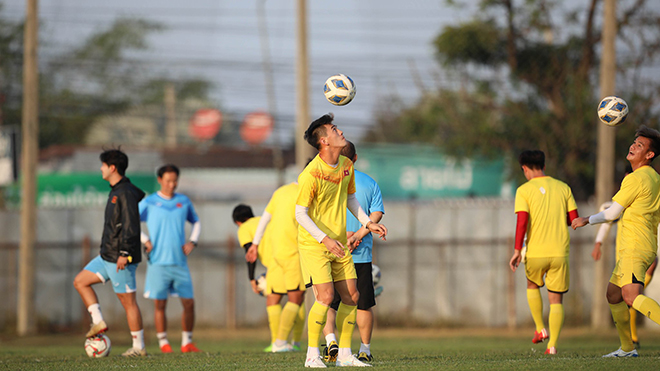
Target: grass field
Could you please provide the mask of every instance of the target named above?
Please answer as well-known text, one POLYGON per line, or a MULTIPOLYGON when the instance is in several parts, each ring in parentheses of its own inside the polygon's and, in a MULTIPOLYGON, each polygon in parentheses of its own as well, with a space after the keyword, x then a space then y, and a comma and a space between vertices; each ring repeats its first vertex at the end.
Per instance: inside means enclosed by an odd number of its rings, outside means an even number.
MULTIPOLYGON (((640 329, 642 344, 639 359, 601 359, 602 355, 618 348, 617 332, 613 328, 598 335, 583 329, 566 329, 562 334, 556 356, 544 356, 545 344, 531 344, 531 329, 513 332, 490 329, 484 331, 473 329, 464 330, 420 329, 377 330, 371 346, 376 360, 373 365, 380 369, 428 370, 435 369, 464 370, 506 370, 517 369, 540 370, 660 370, 660 333, 640 329)), ((147 349, 149 357, 137 359, 124 359, 118 355, 128 348, 130 339, 126 333, 108 333, 114 343, 111 355, 103 359, 88 359, 83 350, 83 335, 57 335, 10 339, 4 337, 0 343, 0 369, 15 370, 75 370, 108 369, 154 370, 189 369, 274 370, 303 368, 304 352, 281 354, 262 354, 261 350, 267 343, 265 329, 250 329, 239 331, 196 331, 196 343, 204 352, 196 354, 160 354, 155 342, 150 333, 147 349)), ((178 347, 179 336, 178 332, 170 331, 170 338, 174 349, 178 347)), ((354 337, 354 351, 359 341, 354 337)))

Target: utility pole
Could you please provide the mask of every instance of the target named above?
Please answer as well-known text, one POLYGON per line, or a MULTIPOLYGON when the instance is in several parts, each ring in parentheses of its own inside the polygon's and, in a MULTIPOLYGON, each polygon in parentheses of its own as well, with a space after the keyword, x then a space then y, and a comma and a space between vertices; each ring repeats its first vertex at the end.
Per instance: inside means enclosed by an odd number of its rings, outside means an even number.
POLYGON ((278 187, 284 185, 284 161, 282 151, 280 136, 277 131, 277 124, 278 118, 275 94, 273 72, 270 54, 267 28, 265 10, 265 0, 260 0, 257 9, 263 64, 268 107, 269 112, 273 120, 273 139, 274 143, 273 154, 273 164, 277 172, 277 180, 278 187))
POLYGON ((38 136, 39 132, 38 111, 38 65, 37 60, 38 38, 38 0, 27 0, 27 10, 24 28, 23 100, 22 111, 22 186, 20 226, 21 238, 19 248, 19 272, 17 318, 17 332, 20 337, 36 332, 34 286, 35 279, 34 260, 34 247, 36 238, 36 169, 38 154, 38 136))
MULTIPOLYGON (((616 0, 604 0, 604 16, 602 32, 602 53, 600 69, 600 98, 615 94, 616 62, 615 42, 617 33, 616 6, 616 0)), ((596 200, 598 206, 612 198, 614 186, 615 148, 615 137, 616 129, 599 123, 598 128, 597 162, 596 173, 596 200)), ((612 266, 612 251, 605 238, 602 248, 602 258, 595 263, 594 280, 596 289, 593 293, 591 320, 592 328, 604 328, 609 326, 611 322, 611 317, 605 294, 605 289, 612 266)))
POLYGON ((310 157, 314 155, 313 148, 303 139, 304 133, 309 125, 309 96, 307 40, 306 0, 297 0, 297 43, 296 66, 296 87, 297 97, 295 146, 296 154, 296 165, 299 170, 302 170, 310 157))
POLYGON ((175 87, 172 82, 167 82, 165 86, 164 93, 164 102, 166 114, 165 142, 167 147, 172 148, 176 147, 177 143, 177 133, 176 110, 176 98, 175 87))

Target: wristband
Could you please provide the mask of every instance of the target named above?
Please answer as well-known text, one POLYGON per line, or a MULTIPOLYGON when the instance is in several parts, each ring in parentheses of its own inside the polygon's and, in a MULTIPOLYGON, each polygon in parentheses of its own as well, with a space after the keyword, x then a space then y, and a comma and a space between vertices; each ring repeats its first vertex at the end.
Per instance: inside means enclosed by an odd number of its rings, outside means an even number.
POLYGON ((195 246, 193 247, 197 247, 198 243, 195 241, 189 241, 195 246))

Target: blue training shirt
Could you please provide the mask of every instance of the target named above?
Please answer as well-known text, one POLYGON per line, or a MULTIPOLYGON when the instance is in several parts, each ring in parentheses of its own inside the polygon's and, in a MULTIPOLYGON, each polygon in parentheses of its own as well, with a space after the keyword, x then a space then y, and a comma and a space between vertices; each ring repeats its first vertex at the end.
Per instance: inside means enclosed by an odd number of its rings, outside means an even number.
POLYGON ((184 253, 182 247, 186 243, 185 230, 185 222, 196 223, 199 218, 189 198, 182 194, 175 193, 171 200, 166 199, 155 193, 143 199, 139 204, 140 220, 146 222, 153 248, 149 255, 149 264, 170 265, 178 265, 182 266, 187 264, 187 257, 184 253))
MULTIPOLYGON (((384 213, 381 191, 377 183, 369 176, 359 171, 354 171, 356 191, 355 195, 360 205, 368 216, 373 212, 379 211, 384 213)), ((370 233, 363 238, 361 243, 352 253, 354 263, 368 263, 372 262, 373 235, 370 233)), ((350 211, 347 211, 347 231, 356 231, 360 229, 362 225, 350 211)))

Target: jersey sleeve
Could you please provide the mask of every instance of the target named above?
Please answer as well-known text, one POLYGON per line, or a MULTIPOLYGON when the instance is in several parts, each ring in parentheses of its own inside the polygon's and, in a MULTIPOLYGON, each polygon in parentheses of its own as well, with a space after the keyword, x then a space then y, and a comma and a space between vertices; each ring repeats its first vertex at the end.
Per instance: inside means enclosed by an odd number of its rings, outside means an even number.
POLYGON ((577 205, 573 196, 571 188, 567 186, 567 211, 570 212, 574 210, 577 210, 577 205))
POLYGON ((615 203, 616 202, 625 208, 629 207, 638 195, 641 189, 637 186, 639 182, 638 178, 632 173, 627 176, 623 179, 622 184, 620 189, 615 195, 612 199, 615 203))
POLYGON ((384 209, 381 190, 380 189, 377 183, 374 180, 373 185, 372 196, 370 205, 368 213, 371 214, 370 213, 378 211, 384 213, 384 209))
POLYGON ((521 188, 518 188, 516 192, 515 199, 515 203, 514 212, 517 213, 522 211, 525 212, 529 213, 529 206, 521 190, 521 188))
POLYGON ((199 221, 199 218, 194 207, 192 203, 189 199, 188 201, 188 205, 189 205, 187 214, 186 219, 189 222, 194 224, 195 223, 199 221))
POLYGON ((247 227, 244 222, 238 229, 237 236, 238 234, 238 240, 241 247, 245 246, 246 244, 251 243, 253 239, 253 235, 247 227))
POLYGON ((147 221, 148 210, 148 206, 146 198, 143 198, 139 203, 138 205, 140 221, 147 221))
MULTIPOLYGON (((352 194, 356 193, 355 178, 354 169, 351 162, 351 164, 349 167, 350 178, 347 191, 347 194, 352 194)), ((349 161, 351 160, 346 160, 349 161)))
POLYGON ((316 194, 316 182, 314 177, 307 171, 303 171, 299 177, 299 188, 298 195, 296 200, 296 204, 305 207, 310 207, 314 198, 316 194))
POLYGON ((267 212, 272 215, 273 215, 275 207, 274 204, 276 203, 275 199, 276 200, 279 190, 279 189, 274 192, 265 209, 265 212, 267 212))

